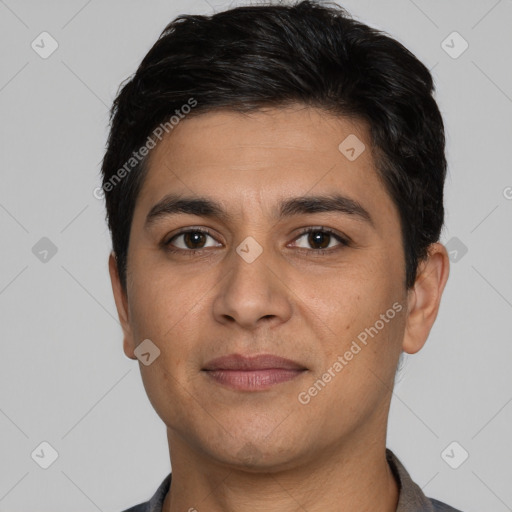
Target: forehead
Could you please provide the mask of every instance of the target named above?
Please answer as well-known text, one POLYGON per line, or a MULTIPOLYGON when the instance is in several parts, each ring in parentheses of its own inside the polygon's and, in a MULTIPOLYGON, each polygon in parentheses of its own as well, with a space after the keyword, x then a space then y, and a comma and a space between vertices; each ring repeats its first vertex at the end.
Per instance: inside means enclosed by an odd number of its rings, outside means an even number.
POLYGON ((230 111, 220 111, 197 115, 182 121, 173 129, 153 151, 150 157, 149 167, 159 168, 161 164, 174 160, 173 164, 177 167, 186 160, 189 173, 194 171, 194 164, 222 169, 228 168, 234 171, 258 170, 258 163, 262 163, 260 170, 269 170, 264 166, 272 160, 287 166, 300 164, 306 158, 306 165, 298 165, 305 168, 310 167, 311 159, 326 161, 340 160, 341 165, 351 161, 345 157, 346 162, 342 161, 339 146, 348 136, 353 136, 350 140, 364 142, 367 150, 362 153, 357 164, 345 165, 346 169, 363 167, 372 163, 366 127, 362 122, 333 116, 315 108, 297 107, 284 109, 267 109, 246 114, 230 111))
POLYGON ((396 210, 376 173, 367 126, 361 122, 331 115, 313 108, 289 108, 285 109, 268 109, 247 114, 228 111, 220 111, 197 115, 183 120, 153 149, 148 162, 148 171, 138 198, 136 211, 147 214, 151 207, 169 193, 204 196, 210 196, 243 216, 246 208, 257 205, 270 212, 273 204, 289 196, 316 195, 336 192, 348 196, 374 210, 375 216, 385 215, 397 222, 396 210))

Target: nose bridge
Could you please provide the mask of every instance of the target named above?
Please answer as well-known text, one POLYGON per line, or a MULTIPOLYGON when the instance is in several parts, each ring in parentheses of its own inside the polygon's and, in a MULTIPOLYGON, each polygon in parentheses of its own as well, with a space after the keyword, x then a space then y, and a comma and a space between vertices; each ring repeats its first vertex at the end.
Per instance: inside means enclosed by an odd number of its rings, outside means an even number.
POLYGON ((282 321, 289 317, 291 309, 286 292, 286 289, 280 279, 277 270, 271 269, 276 266, 271 248, 265 247, 252 237, 246 237, 238 246, 234 247, 226 262, 229 275, 223 282, 220 288, 214 304, 214 314, 218 321, 224 322, 228 320, 235 321, 246 328, 255 327, 262 318, 278 318, 282 321))
POLYGON ((272 249, 262 242, 262 237, 258 236, 259 243, 254 236, 248 236, 237 246, 233 248, 232 254, 230 256, 231 260, 229 264, 232 270, 231 279, 228 279, 235 288, 243 288, 248 287, 247 291, 252 291, 253 296, 256 292, 260 294, 269 295, 271 283, 270 277, 272 273, 269 268, 272 264, 272 249))

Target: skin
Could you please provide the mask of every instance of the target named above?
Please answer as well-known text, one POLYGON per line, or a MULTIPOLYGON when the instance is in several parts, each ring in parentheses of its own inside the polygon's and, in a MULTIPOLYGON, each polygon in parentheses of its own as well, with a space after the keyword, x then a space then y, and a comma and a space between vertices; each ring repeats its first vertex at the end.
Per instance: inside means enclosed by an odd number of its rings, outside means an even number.
POLYGON ((432 244, 429 258, 420 265, 415 287, 408 291, 404 288, 405 266, 398 212, 376 173, 366 125, 299 105, 285 109, 268 109, 249 114, 221 111, 184 119, 151 153, 148 173, 136 203, 129 243, 127 293, 120 286, 114 255, 110 255, 109 266, 115 300, 124 335, 124 353, 135 360, 134 348, 145 339, 150 339, 162 353, 149 367, 139 363, 145 389, 155 410, 166 424, 172 469, 172 487, 165 500, 164 511, 203 510, 218 512, 324 510, 388 512, 396 511, 399 489, 385 459, 386 428, 395 373, 401 350, 411 355, 422 349, 435 320, 449 272, 448 253, 441 243, 432 244), (214 382, 200 370, 213 358, 231 353, 252 354, 269 353, 292 359, 308 369, 298 377, 261 392, 240 392, 214 382), (301 214, 280 220, 272 215, 279 201, 293 196, 331 194, 335 191, 356 200, 371 214, 375 227, 353 215, 331 212, 301 214), (145 215, 168 193, 208 197, 219 202, 232 217, 228 221, 181 213, 161 219, 145 230, 145 215), (403 307, 306 406, 297 400, 345 352, 361 332, 374 324, 396 301, 403 307), (327 242, 329 253, 314 256, 321 244, 300 233, 301 228, 328 227, 352 240, 351 246, 343 246, 332 236, 327 242), (172 243, 183 253, 171 254, 161 244, 183 228, 207 228, 212 233, 196 241, 177 236, 172 243), (337 147, 351 133, 366 144, 365 152, 350 162, 337 147), (248 264, 235 250, 248 235, 254 238, 264 250, 256 260, 248 264), (203 251, 189 257, 184 252, 196 247, 203 251))

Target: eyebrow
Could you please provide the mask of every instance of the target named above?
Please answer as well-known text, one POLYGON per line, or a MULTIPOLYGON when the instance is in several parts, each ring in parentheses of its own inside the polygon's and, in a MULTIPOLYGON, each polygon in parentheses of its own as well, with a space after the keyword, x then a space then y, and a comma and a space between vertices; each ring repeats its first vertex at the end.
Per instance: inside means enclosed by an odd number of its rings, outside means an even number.
MULTIPOLYGON (((281 202, 278 206, 278 218, 286 218, 297 215, 306 214, 313 214, 323 212, 335 212, 353 216, 367 223, 375 228, 374 222, 370 214, 358 201, 339 194, 322 196, 304 196, 289 198, 281 202)), ((169 194, 152 207, 146 217, 145 224, 146 230, 160 219, 179 214, 190 214, 203 217, 218 219, 225 222, 231 220, 232 216, 218 203, 207 197, 185 197, 173 194, 169 194)))

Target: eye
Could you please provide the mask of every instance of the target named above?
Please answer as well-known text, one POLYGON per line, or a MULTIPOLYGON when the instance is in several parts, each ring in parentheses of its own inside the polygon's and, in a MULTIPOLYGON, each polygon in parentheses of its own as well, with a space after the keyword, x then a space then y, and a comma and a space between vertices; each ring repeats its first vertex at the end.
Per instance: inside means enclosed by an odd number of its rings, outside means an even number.
POLYGON ((208 247, 216 246, 215 244, 205 245, 208 237, 213 238, 209 231, 204 229, 195 228, 182 231, 171 238, 166 242, 163 243, 170 252, 189 252, 194 253, 208 247), (181 240, 181 244, 176 242, 181 240))
MULTIPOLYGON (((309 254, 322 255, 334 252, 342 247, 351 245, 350 239, 339 234, 329 228, 319 227, 310 227, 304 229, 296 239, 294 246, 298 248, 301 252, 305 252, 309 254), (297 245, 296 240, 304 239, 306 244, 313 248, 306 248, 302 245, 297 245)), ((217 242, 208 230, 201 228, 187 228, 176 234, 166 241, 162 243, 165 249, 172 253, 178 253, 188 255, 193 255, 202 251, 210 247, 219 247, 223 245, 217 242), (208 238, 214 240, 208 246, 208 238)))
MULTIPOLYGON (((305 243, 313 249, 306 249, 307 252, 312 252, 321 254, 333 252, 333 246, 349 246, 350 244, 348 239, 336 233, 332 230, 328 228, 318 227, 306 228, 296 240, 305 239, 305 243)), ((299 248, 303 249, 305 247, 299 245, 299 248)))

